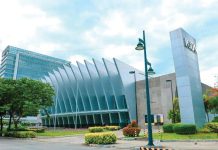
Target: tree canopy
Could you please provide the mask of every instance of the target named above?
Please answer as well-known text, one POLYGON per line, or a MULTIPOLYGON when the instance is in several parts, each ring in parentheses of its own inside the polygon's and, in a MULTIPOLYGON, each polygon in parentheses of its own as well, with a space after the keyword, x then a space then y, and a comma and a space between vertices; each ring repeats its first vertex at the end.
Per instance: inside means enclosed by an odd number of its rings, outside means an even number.
MULTIPOLYGON (((40 109, 43 109, 46 113, 47 111, 46 107, 47 108, 53 104, 53 100, 52 98, 54 95, 54 91, 52 87, 47 83, 43 83, 43 82, 26 78, 19 79, 17 80, 0 78, 0 115, 1 119, 6 113, 10 116, 9 125, 9 130, 11 123, 11 119, 13 119, 15 126, 16 126, 22 116, 23 117, 29 115, 36 115, 38 114, 40 109)), ((1 120, 1 126, 2 124, 2 118, 1 120)))
POLYGON ((211 113, 217 114, 218 112, 218 88, 214 88, 210 89, 208 92, 207 90, 206 96, 206 98, 205 96, 207 103, 208 101, 208 106, 211 113))

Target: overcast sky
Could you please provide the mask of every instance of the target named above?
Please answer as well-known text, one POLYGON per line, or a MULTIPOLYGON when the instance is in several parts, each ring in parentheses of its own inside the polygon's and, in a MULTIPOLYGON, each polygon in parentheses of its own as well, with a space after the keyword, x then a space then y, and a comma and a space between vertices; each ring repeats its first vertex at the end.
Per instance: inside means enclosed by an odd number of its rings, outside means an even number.
POLYGON ((0 0, 0 51, 4 50, 7 45, 11 45, 52 56, 72 61, 74 64, 76 60, 82 62, 84 59, 91 60, 91 58, 100 59, 103 57, 111 60, 114 57, 143 71, 144 66, 143 53, 134 50, 140 36, 142 36, 142 30, 146 30, 146 37, 148 58, 158 75, 174 72, 174 67, 171 50, 169 32, 180 27, 183 28, 197 40, 197 48, 202 82, 206 83, 213 86, 215 80, 214 76, 218 74, 218 0, 0 0))

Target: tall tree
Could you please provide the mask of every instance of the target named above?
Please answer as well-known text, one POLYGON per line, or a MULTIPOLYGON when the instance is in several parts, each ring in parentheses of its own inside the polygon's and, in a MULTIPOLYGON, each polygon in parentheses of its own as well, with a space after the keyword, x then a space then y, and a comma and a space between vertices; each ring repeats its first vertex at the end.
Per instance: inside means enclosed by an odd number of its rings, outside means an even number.
POLYGON ((16 90, 17 96, 14 100, 16 103, 16 108, 12 108, 14 109, 13 120, 16 128, 19 122, 21 117, 29 115, 35 115, 40 111, 38 110, 43 109, 46 113, 47 111, 47 107, 51 106, 53 104, 53 100, 52 98, 54 94, 54 90, 53 89, 49 84, 43 83, 39 81, 26 78, 23 78, 18 80, 15 88, 16 90))
POLYGON ((207 118, 208 123, 209 121, 209 113, 211 110, 210 106, 209 105, 208 93, 207 95, 208 92, 208 90, 203 96, 204 106, 207 118))
POLYGON ((217 114, 218 112, 218 88, 213 88, 208 91, 206 99, 207 99, 208 103, 208 107, 209 107, 211 112, 215 114, 217 114))
MULTIPOLYGON (((46 111, 47 113, 47 107, 52 106, 53 102, 52 98, 54 94, 54 90, 53 89, 49 84, 39 81, 26 78, 22 78, 22 79, 15 80, 11 79, 0 79, 0 118, 3 119, 3 115, 7 112, 9 115, 9 124, 8 129, 11 130, 12 118, 16 128, 19 122, 21 117, 29 115, 35 115, 40 111, 38 110, 43 109, 45 113, 46 111)), ((2 121, 1 121, 1 125, 3 126, 2 121)))
POLYGON ((174 120, 176 121, 172 123, 177 123, 181 121, 180 116, 179 102, 178 97, 175 97, 173 100, 173 108, 169 110, 168 115, 168 119, 174 120))
POLYGON ((15 86, 14 86, 16 82, 15 80, 10 79, 6 79, 0 78, 0 103, 1 109, 0 107, 1 115, 1 129, 3 128, 2 119, 3 121, 3 116, 7 113, 8 113, 10 117, 9 120, 9 124, 11 124, 11 121, 13 112, 10 111, 11 106, 12 107, 16 107, 15 106, 13 103, 13 101, 16 96, 15 92, 14 89, 15 91, 15 86))

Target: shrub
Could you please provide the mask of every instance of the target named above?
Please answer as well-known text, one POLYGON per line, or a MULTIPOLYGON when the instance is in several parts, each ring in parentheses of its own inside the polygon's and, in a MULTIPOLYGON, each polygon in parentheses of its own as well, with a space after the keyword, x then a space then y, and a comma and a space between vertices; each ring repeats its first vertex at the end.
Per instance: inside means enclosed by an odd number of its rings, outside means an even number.
POLYGON ((32 131, 38 133, 44 133, 45 132, 45 128, 29 128, 28 131, 32 131))
POLYGON ((123 129, 123 135, 126 136, 132 137, 139 136, 140 131, 141 129, 137 127, 126 127, 124 128, 123 129))
POLYGON ((35 138, 36 137, 36 133, 32 131, 16 131, 18 132, 14 132, 14 137, 19 138, 35 138))
POLYGON ((212 132, 218 133, 218 123, 216 122, 212 122, 214 123, 209 123, 204 126, 207 128, 212 132))
POLYGON ((132 121, 131 124, 128 124, 127 127, 123 128, 123 135, 126 136, 132 137, 139 136, 140 130, 141 130, 138 126, 137 122, 136 121, 132 121))
POLYGON ((4 133, 4 136, 7 137, 14 137, 15 131, 8 131, 4 133))
POLYGON ((5 138, 6 137, 10 137, 23 138, 35 138, 36 137, 36 133, 32 131, 8 131, 4 133, 5 138))
POLYGON ((85 134, 85 143, 88 144, 112 144, 116 143, 117 139, 116 135, 113 133, 109 132, 105 132, 103 133, 89 133, 85 134))
POLYGON ((29 122, 21 122, 20 124, 23 126, 31 126, 31 123, 29 122))
POLYGON ((8 131, 3 131, 5 130, 1 131, 0 132, 0 136, 5 136, 5 133, 8 131))
POLYGON ((102 127, 90 127, 88 128, 89 132, 95 133, 96 132, 103 132, 104 130, 104 128, 102 127))
POLYGON ((4 135, 7 137, 11 137, 22 138, 35 138, 36 137, 36 133, 32 131, 8 131, 7 133, 6 131, 4 135))
POLYGON ((130 127, 138 127, 138 125, 136 121, 137 120, 133 120, 130 125, 132 126, 130 127))
POLYGON ((211 121, 214 122, 218 122, 218 116, 214 117, 215 118, 211 121))
POLYGON ((118 126, 105 126, 105 128, 104 126, 105 130, 112 131, 119 130, 121 128, 118 126))
POLYGON ((202 128, 197 131, 200 133, 210 133, 211 132, 210 129, 209 129, 206 127, 202 128))
POLYGON ((10 131, 28 131, 28 128, 25 127, 21 125, 18 125, 16 129, 13 125, 12 128, 11 127, 10 131))
POLYGON ((4 126, 8 126, 9 123, 8 120, 3 120, 3 124, 4 126))
POLYGON ((192 124, 175 124, 173 127, 174 132, 178 134, 195 134, 197 132, 196 127, 196 125, 192 124))
POLYGON ((163 132, 166 133, 173 133, 174 132, 173 128, 174 124, 164 124, 163 127, 163 132))

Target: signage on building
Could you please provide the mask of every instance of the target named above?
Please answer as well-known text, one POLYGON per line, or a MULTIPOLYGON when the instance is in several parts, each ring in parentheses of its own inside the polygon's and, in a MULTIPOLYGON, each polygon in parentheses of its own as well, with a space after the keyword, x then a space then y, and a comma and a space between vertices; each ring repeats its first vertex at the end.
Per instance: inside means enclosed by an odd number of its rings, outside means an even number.
POLYGON ((190 50, 195 53, 197 53, 196 50, 196 44, 187 38, 184 38, 184 46, 190 50))

